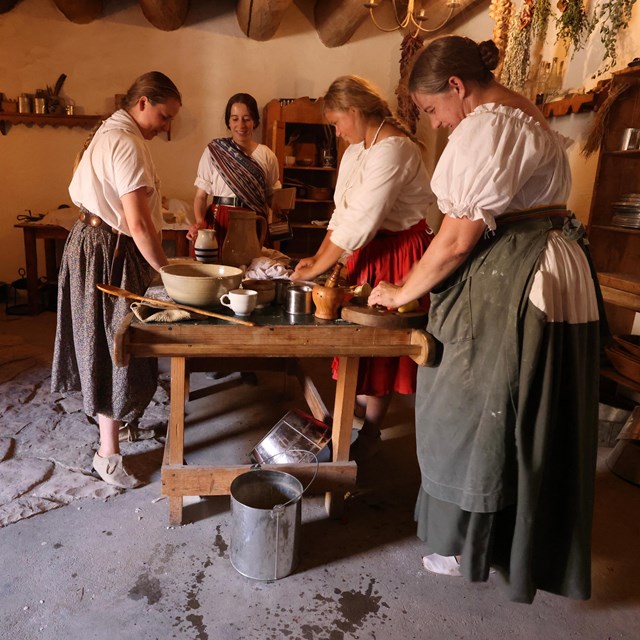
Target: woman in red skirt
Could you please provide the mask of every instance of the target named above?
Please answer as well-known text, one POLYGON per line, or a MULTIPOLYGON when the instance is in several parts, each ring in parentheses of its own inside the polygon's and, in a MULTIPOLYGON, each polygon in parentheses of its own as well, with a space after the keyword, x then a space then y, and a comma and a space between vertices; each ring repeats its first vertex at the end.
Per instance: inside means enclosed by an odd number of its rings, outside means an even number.
MULTIPOLYGON (((427 210, 435 200, 429 185, 430 178, 422 161, 420 149, 406 125, 393 116, 387 103, 370 83, 356 76, 343 76, 333 82, 324 98, 324 113, 329 123, 335 127, 336 134, 350 144, 341 161, 334 197, 335 209, 330 221, 327 234, 316 254, 300 261, 291 279, 310 280, 323 273, 340 261, 345 261, 351 283, 377 285, 381 280, 401 284, 412 267, 420 258, 430 242, 431 232, 426 223, 427 210)), ((387 411, 393 392, 408 394, 415 392, 416 364, 407 356, 398 358, 363 358, 360 362, 357 393, 357 409, 364 414, 364 423, 357 440, 352 447, 352 458, 362 457, 376 449, 380 441, 380 428, 387 411)))

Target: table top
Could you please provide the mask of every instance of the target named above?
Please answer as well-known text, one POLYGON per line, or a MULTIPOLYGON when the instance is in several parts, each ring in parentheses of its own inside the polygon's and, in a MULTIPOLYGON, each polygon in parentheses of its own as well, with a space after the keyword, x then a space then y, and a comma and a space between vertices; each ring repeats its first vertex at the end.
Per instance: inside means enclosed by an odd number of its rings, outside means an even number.
MULTIPOLYGON (((249 318, 256 323, 253 327, 227 323, 223 320, 207 318, 170 323, 142 323, 131 314, 123 322, 115 337, 116 362, 124 362, 129 355, 142 357, 295 357, 364 356, 390 356, 407 355, 420 358, 424 351, 425 333, 422 329, 366 327, 341 320, 321 320, 312 315, 290 315, 279 306, 272 306, 254 312, 249 318)), ((215 311, 231 317, 232 311, 215 307, 215 311)))

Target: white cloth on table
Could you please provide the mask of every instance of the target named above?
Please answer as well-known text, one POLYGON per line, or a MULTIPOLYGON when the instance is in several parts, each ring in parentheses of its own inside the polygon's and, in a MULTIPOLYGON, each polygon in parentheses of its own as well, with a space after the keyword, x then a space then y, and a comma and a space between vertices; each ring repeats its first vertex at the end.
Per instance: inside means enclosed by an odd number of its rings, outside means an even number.
POLYGON ((496 228, 495 218, 503 214, 526 209, 540 205, 565 203, 571 188, 570 167, 566 151, 573 142, 556 132, 547 130, 530 116, 516 108, 491 103, 479 106, 460 123, 451 134, 434 172, 431 186, 438 200, 438 207, 444 214, 458 218, 464 217, 474 220, 483 219, 491 231, 496 228))
MULTIPOLYGON (((227 184, 214 166, 208 146, 204 151, 199 162, 196 179, 194 185, 212 196, 227 197, 232 197, 236 195, 227 184)), ((274 190, 280 188, 278 160, 273 151, 263 144, 258 145, 250 157, 259 164, 265 174, 267 190, 267 195, 271 195, 274 190)))
POLYGON ((261 257, 254 258, 246 270, 245 279, 259 279, 257 280, 267 279, 288 278, 293 271, 289 266, 290 262, 290 258, 286 255, 274 249, 263 248, 261 257))
POLYGON ((407 137, 394 136, 383 139, 365 150, 363 143, 349 145, 341 161, 334 197, 335 209, 328 227, 332 231, 331 242, 350 253, 367 244, 380 229, 396 232, 408 229, 427 217, 428 208, 436 201, 429 185, 429 175, 423 163, 419 147, 407 137))
POLYGON ((54 209, 46 212, 43 218, 37 222, 38 224, 64 227, 69 232, 79 217, 80 211, 75 205, 70 207, 64 207, 60 209, 54 209))
POLYGON ((72 201, 78 206, 100 216, 107 224, 127 235, 131 236, 125 217, 121 197, 142 187, 146 190, 152 221, 156 229, 160 230, 162 226, 160 184, 148 146, 133 118, 124 110, 120 109, 107 119, 98 130, 85 151, 72 179, 69 189, 72 201))

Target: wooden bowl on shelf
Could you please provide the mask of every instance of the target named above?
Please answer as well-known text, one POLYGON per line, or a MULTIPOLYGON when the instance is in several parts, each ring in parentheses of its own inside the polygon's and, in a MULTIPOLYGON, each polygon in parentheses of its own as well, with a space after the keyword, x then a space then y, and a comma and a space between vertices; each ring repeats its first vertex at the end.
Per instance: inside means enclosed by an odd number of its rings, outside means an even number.
POLYGON ((640 358, 637 358, 616 345, 604 347, 606 354, 616 370, 623 376, 635 382, 640 384, 640 358))
POLYGON ((636 358, 640 360, 640 336, 627 334, 627 335, 612 336, 617 346, 621 347, 626 352, 627 352, 636 358))

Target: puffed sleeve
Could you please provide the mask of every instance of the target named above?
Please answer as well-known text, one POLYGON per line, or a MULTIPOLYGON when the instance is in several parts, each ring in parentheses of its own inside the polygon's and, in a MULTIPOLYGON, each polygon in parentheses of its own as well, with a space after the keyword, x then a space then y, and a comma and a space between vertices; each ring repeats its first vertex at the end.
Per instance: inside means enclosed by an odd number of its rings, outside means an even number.
POLYGON ((213 173, 215 170, 211 158, 211 154, 208 147, 206 147, 200 159, 198 166, 196 179, 193 185, 203 190, 210 195, 214 195, 213 182, 213 173))
POLYGON ((113 138, 111 158, 114 174, 114 182, 119 198, 142 187, 149 189, 155 189, 157 182, 149 154, 142 141, 132 136, 114 135, 110 132, 105 135, 113 138))
POLYGON ((452 133, 434 171, 431 186, 437 198, 438 206, 443 213, 457 218, 464 217, 474 220, 483 219, 490 229, 496 229, 495 217, 508 211, 514 197, 532 176, 547 152, 548 135, 531 117, 517 117, 504 110, 487 110, 479 109, 465 118, 452 133))
POLYGON ((273 151, 267 147, 265 173, 267 188, 267 194, 271 195, 275 189, 281 188, 281 183, 279 179, 279 169, 277 157, 273 151))
POLYGON ((344 181, 344 197, 336 199, 336 207, 329 226, 332 231, 331 241, 345 251, 352 252, 365 245, 372 239, 393 207, 403 186, 415 178, 415 174, 422 169, 419 148, 414 144, 407 145, 395 143, 393 138, 387 138, 369 149, 361 167, 356 159, 348 168, 348 173, 344 181))

